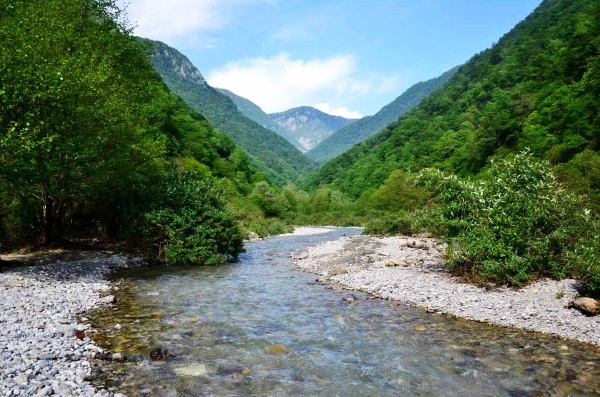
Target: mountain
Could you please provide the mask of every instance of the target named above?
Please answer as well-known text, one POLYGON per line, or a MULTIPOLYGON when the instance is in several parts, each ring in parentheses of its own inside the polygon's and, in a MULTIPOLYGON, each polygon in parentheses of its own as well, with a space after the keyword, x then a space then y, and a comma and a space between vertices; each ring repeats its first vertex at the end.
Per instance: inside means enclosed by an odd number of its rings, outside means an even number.
POLYGON ((241 113, 249 119, 254 121, 263 127, 275 132, 279 135, 284 137, 287 131, 282 127, 271 119, 268 114, 263 111, 260 107, 251 101, 232 92, 225 89, 215 88, 220 92, 229 97, 233 102, 241 113))
POLYGON ((349 149, 354 145, 368 138, 381 130, 389 124, 397 120, 398 117, 410 110, 421 102, 421 100, 443 86, 458 69, 458 66, 435 78, 415 84, 392 102, 387 105, 374 115, 365 117, 340 129, 324 140, 306 153, 307 157, 321 164, 341 154, 349 149))
POLYGON ((356 119, 349 119, 338 116, 330 115, 312 107, 306 106, 302 106, 278 113, 269 114, 270 119, 286 131, 282 135, 302 151, 307 151, 313 148, 325 139, 340 129, 356 121, 356 119))
POLYGON ((309 173, 316 168, 313 162, 308 159, 284 138, 243 115, 230 98, 207 84, 198 69, 185 56, 175 49, 161 42, 155 41, 148 41, 152 45, 153 53, 149 56, 154 67, 170 90, 181 97, 185 102, 211 122, 217 130, 231 137, 238 146, 249 154, 253 165, 275 183, 282 185, 290 181, 299 182, 309 173))
POLYGON ((600 147, 600 55, 600 5, 597 0, 544 0, 534 12, 499 40, 492 48, 475 55, 454 74, 444 87, 426 98, 416 107, 379 133, 323 166, 307 183, 307 187, 329 184, 357 198, 366 190, 379 187, 394 169, 417 170, 427 167, 435 167, 464 176, 476 174, 488 164, 491 157, 500 157, 528 148, 533 154, 554 164, 573 165, 573 173, 589 174, 589 170, 576 168, 576 163, 583 161, 579 154, 594 156, 600 147))

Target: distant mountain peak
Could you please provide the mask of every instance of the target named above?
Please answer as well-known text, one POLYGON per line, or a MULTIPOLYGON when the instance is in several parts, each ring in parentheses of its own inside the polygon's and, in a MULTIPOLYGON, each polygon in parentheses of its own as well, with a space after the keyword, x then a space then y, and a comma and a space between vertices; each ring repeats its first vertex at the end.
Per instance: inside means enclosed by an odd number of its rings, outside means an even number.
POLYGON ((349 119, 339 116, 331 115, 309 106, 300 106, 283 112, 273 113, 269 115, 270 119, 286 131, 284 137, 294 144, 302 151, 307 151, 313 148, 325 139, 340 129, 356 121, 356 119, 349 119))

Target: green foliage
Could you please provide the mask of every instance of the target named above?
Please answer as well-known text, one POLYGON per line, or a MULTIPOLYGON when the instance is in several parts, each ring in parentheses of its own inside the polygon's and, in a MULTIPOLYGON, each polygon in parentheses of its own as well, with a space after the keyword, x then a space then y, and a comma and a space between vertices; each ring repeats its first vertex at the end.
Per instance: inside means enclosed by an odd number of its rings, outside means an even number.
POLYGON ((227 210, 224 202, 217 191, 210 183, 193 173, 171 175, 167 178, 159 191, 160 197, 156 204, 156 208, 145 215, 146 226, 145 235, 147 239, 156 249, 156 256, 168 264, 180 265, 185 264, 204 264, 213 265, 221 263, 231 257, 236 258, 243 250, 243 235, 232 214, 227 210))
POLYGON ((544 2, 527 18, 506 35, 492 48, 476 55, 458 70, 446 84, 381 132, 324 165, 309 181, 307 188, 313 189, 324 183, 356 199, 366 190, 378 188, 393 170, 417 171, 430 166, 462 176, 474 175, 485 168, 491 156, 500 157, 528 148, 538 157, 547 159, 553 164, 566 163, 585 150, 596 152, 599 148, 600 117, 597 110, 600 95, 600 7, 596 0, 550 0, 544 2))
POLYGON ((264 176, 256 172, 248 155, 238 149, 230 138, 214 130, 206 119, 168 91, 150 63, 147 45, 131 35, 121 12, 112 0, 36 0, 5 2, 0 5, 0 239, 3 249, 13 249, 30 243, 55 244, 70 236, 84 237, 127 238, 133 245, 142 237, 147 237, 163 248, 161 256, 168 263, 215 263, 241 252, 241 236, 234 218, 224 206, 213 185, 227 187, 231 195, 246 195, 264 176), (188 170, 202 176, 190 177, 188 170))
POLYGON ((376 190, 372 192, 367 191, 361 196, 357 203, 361 207, 389 212, 408 211, 414 210, 423 206, 426 202, 428 198, 428 193, 423 189, 416 186, 412 178, 406 173, 400 170, 396 170, 391 173, 383 184, 376 190))
POLYGON ((255 187, 249 197, 252 202, 261 209, 265 217, 281 217, 288 211, 287 200, 270 187, 268 183, 264 182, 260 182, 255 187))
POLYGON ((571 258, 573 254, 572 248, 582 244, 589 248, 582 235, 588 226, 581 221, 584 214, 579 198, 573 194, 565 191, 555 178, 548 164, 534 159, 531 153, 524 152, 493 163, 476 182, 462 180, 458 177, 434 170, 424 170, 418 177, 421 184, 434 192, 438 200, 446 233, 457 241, 460 247, 449 260, 449 265, 458 273, 501 284, 521 285, 533 279, 545 276, 560 278, 573 273, 571 258))
POLYGON ((0 179, 10 195, 9 200, 17 200, 37 219, 40 243, 52 243, 70 215, 86 202, 115 189, 117 185, 135 184, 142 174, 148 176, 160 171, 164 150, 164 140, 148 124, 148 114, 154 106, 152 99, 157 90, 162 89, 159 79, 149 66, 142 46, 131 38, 126 27, 118 21, 119 11, 112 1, 63 0, 59 1, 38 0, 6 2, 1 6, 0 47, 0 179))

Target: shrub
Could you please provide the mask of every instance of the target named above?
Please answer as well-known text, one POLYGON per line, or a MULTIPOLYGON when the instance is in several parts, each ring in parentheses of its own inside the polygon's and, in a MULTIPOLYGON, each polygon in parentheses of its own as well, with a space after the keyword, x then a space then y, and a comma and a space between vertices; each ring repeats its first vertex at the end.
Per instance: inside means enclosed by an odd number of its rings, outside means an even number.
POLYGON ((232 215, 226 208, 218 193, 209 181, 200 178, 197 174, 188 173, 179 175, 170 175, 164 183, 157 207, 145 215, 146 226, 145 231, 146 237, 155 249, 156 257, 168 264, 207 264, 212 265, 222 263, 230 257, 236 258, 243 250, 243 235, 237 223, 232 215))
POLYGON ((497 283, 519 286, 532 279, 544 276, 560 278, 573 271, 568 260, 573 256, 571 248, 582 242, 581 201, 574 195, 565 191, 556 180, 548 164, 535 159, 526 151, 494 163, 481 176, 480 181, 474 182, 461 180, 455 176, 432 170, 426 170, 418 176, 419 183, 435 193, 441 207, 441 220, 448 235, 455 238, 460 248, 449 258, 449 266, 458 273, 497 283))

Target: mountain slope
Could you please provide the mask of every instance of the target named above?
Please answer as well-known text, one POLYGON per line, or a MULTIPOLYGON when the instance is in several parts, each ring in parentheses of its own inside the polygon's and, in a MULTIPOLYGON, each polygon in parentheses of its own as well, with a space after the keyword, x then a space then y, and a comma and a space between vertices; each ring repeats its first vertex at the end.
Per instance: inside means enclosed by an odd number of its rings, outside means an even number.
POLYGON ((195 110, 202 114, 213 124, 216 129, 232 138, 239 147, 249 153, 253 164, 270 179, 278 184, 282 185, 289 181, 297 182, 315 168, 314 164, 292 145, 274 132, 263 127, 240 113, 232 100, 207 84, 198 70, 183 54, 161 42, 151 41, 154 52, 151 56, 151 60, 155 69, 159 73, 170 90, 181 97, 195 110))
POLYGON ((464 175, 477 174, 487 163, 489 158, 528 148, 539 157, 548 159, 553 164, 565 163, 584 150, 597 151, 600 147, 600 54, 600 6, 596 0, 546 0, 530 15, 490 49, 476 55, 455 74, 444 87, 427 98, 418 106, 381 132, 328 163, 309 179, 309 187, 328 183, 356 197, 366 190, 379 186, 394 169, 414 170, 432 166, 464 175))
POLYGON ((285 129, 271 119, 268 114, 263 111, 260 107, 251 101, 232 92, 225 89, 215 88, 220 92, 226 95, 231 99, 241 113, 249 119, 254 121, 263 127, 275 132, 279 135, 285 137, 286 131, 285 129))
POLYGON ((363 141, 381 130, 389 124, 397 120, 399 116, 405 113, 421 102, 421 100, 443 86, 459 68, 455 67, 440 76, 414 85, 393 101, 384 107, 373 116, 367 116, 337 131, 306 153, 307 157, 321 164, 337 156, 351 148, 355 144, 363 141))
POLYGON ((355 119, 349 119, 338 116, 330 115, 312 107, 306 106, 302 106, 282 112, 270 114, 269 118, 285 131, 281 134, 303 152, 313 148, 322 141, 340 129, 356 121, 355 119))

